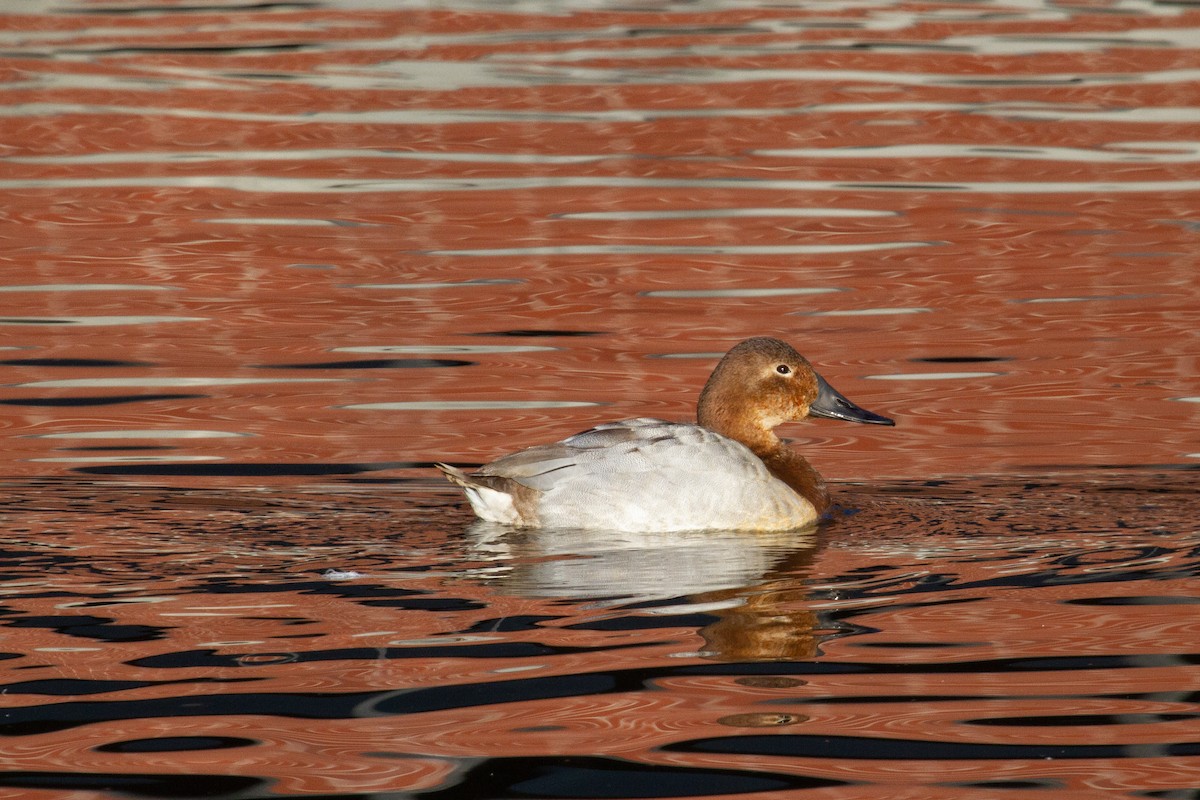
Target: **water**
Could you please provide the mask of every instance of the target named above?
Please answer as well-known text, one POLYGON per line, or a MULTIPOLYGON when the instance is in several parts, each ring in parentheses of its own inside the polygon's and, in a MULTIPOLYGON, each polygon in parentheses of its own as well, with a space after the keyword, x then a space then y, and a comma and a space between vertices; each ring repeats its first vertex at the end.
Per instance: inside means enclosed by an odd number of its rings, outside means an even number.
POLYGON ((124 792, 138 797, 292 795, 530 797, 706 796, 839 786, 839 796, 881 796, 916 786, 927 796, 993 796, 1002 789, 1166 796, 1195 777, 1196 571, 1200 563, 1190 478, 1181 474, 1120 481, 1082 478, 908 482, 842 487, 858 511, 813 533, 583 536, 571 531, 508 533, 473 525, 446 495, 412 495, 401 505, 392 491, 148 490, 62 479, 5 491, 10 528, 4 555, 6 640, 21 642, 7 663, 6 706, 0 729, 14 770, 0 779, 9 788, 124 792))
POLYGON ((0 786, 13 796, 559 798, 672 797, 1195 797, 1198 790, 1196 442, 1196 91, 1200 12, 1177 2, 723 4, 176 4, 46 1, 5 9, 1 203, 0 400, 4 439, 0 603, 0 786), (764 333, 794 342, 847 397, 898 420, 894 430, 816 421, 783 429, 833 483, 841 511, 817 530, 785 534, 625 535, 503 531, 477 524, 431 462, 470 465, 616 417, 688 418, 714 360, 738 339, 764 333))

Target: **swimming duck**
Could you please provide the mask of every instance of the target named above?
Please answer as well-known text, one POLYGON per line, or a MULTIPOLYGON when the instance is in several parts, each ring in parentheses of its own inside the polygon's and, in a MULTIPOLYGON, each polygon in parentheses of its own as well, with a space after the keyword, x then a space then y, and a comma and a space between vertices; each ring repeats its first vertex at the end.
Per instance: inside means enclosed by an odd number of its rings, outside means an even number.
POLYGON ((831 503, 824 481, 806 459, 779 440, 772 430, 783 422, 817 416, 862 423, 894 425, 893 420, 860 408, 831 387, 802 355, 785 342, 771 337, 754 337, 736 344, 718 363, 699 395, 697 424, 642 418, 606 423, 552 444, 531 447, 495 460, 469 475, 447 464, 436 464, 449 481, 463 488, 476 515, 488 521, 529 528, 558 527, 638 532, 713 529, 744 530, 788 530, 812 523, 831 503))

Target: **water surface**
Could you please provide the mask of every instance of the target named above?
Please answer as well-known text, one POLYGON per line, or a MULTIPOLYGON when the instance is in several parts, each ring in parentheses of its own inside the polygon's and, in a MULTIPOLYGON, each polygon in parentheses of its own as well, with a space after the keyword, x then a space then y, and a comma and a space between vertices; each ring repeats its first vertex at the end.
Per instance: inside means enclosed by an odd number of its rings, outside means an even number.
POLYGON ((0 541, 0 722, 7 792, 23 797, 263 797, 600 798, 631 797, 1194 797, 1200 771, 1197 706, 1196 366, 1200 11, 1185 3, 603 3, 204 3, 42 0, 6 10, 0 38, 0 259, 0 393, 5 535, 0 541), (473 464, 616 417, 687 418, 715 360, 738 339, 765 333, 792 341, 850 398, 899 422, 895 430, 818 421, 781 429, 834 483, 841 510, 818 529, 763 537, 724 532, 664 537, 504 531, 477 525, 431 463, 473 464))

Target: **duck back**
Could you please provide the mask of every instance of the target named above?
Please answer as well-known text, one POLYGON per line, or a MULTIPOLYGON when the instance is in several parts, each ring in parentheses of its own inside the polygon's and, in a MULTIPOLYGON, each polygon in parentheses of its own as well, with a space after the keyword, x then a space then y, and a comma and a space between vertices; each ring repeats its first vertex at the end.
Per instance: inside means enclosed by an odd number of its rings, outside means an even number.
POLYGON ((552 444, 534 447, 497 459, 473 476, 496 490, 508 485, 514 495, 527 491, 519 524, 544 527, 603 528, 629 531, 723 529, 787 530, 811 523, 818 515, 812 504, 775 477, 757 456, 739 442, 697 425, 642 418, 605 424, 552 444))

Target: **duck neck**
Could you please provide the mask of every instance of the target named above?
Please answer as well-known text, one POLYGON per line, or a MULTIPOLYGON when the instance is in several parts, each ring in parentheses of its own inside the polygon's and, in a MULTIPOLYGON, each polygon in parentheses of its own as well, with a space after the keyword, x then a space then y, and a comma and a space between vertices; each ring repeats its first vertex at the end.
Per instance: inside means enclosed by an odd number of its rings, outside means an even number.
POLYGON ((772 474, 810 502, 818 514, 824 513, 829 507, 831 502, 825 481, 806 459, 798 453, 780 443, 778 450, 773 453, 759 456, 772 474))
POLYGON ((772 474, 813 505, 819 515, 827 510, 831 503, 825 481, 805 458, 787 446, 768 428, 760 424, 750 424, 740 418, 712 411, 712 406, 702 402, 698 412, 698 421, 701 426, 739 442, 749 448, 764 464, 772 474))

